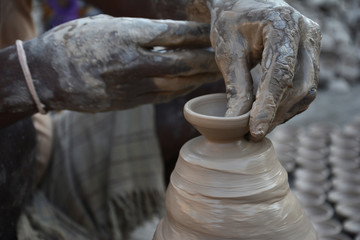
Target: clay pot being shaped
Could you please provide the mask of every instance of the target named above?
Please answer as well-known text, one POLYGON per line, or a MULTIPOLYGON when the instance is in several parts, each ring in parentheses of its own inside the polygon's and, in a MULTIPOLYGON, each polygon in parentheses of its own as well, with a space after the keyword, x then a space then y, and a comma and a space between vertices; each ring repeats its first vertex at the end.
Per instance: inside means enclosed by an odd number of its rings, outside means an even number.
POLYGON ((154 236, 154 240, 213 240, 226 239, 247 240, 260 239, 293 240, 310 240, 317 239, 316 233, 297 199, 289 188, 287 173, 277 159, 271 142, 267 139, 257 143, 245 140, 244 136, 248 131, 249 113, 236 117, 225 117, 227 99, 225 94, 210 94, 193 99, 186 103, 184 110, 185 118, 203 135, 186 142, 181 150, 166 193, 166 216, 160 221, 154 236))

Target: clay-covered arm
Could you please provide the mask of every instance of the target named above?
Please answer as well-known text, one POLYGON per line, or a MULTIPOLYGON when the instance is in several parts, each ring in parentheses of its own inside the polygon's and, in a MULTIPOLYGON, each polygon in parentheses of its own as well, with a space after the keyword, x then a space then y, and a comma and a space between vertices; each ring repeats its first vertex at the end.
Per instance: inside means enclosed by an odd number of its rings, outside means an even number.
MULTIPOLYGON (((319 79, 319 61, 321 34, 319 25, 303 15, 282 0, 179 0, 180 4, 186 2, 185 11, 188 19, 211 22, 211 40, 215 53, 217 63, 223 75, 227 89, 228 101, 227 116, 233 116, 240 115, 250 110, 250 128, 251 138, 256 141, 261 140, 269 132, 278 125, 307 109, 309 105, 316 97, 316 91, 319 79), (255 97, 253 94, 255 86, 250 71, 256 64, 261 64, 262 76, 257 87, 255 97)), ((163 2, 159 0, 155 2, 163 2)))
MULTIPOLYGON (((136 18, 115 18, 104 15, 76 20, 59 26, 33 40, 24 42, 24 47, 33 81, 41 102, 45 105, 45 110, 54 110, 65 109, 89 112, 97 112, 130 108, 142 104, 167 101, 175 97, 186 93, 206 82, 215 81, 221 77, 215 62, 214 54, 206 49, 210 44, 208 25, 191 22, 177 21, 152 20, 136 18), (171 50, 166 51, 154 51, 153 47, 160 46, 171 50)), ((0 96, 3 100, 0 106, 0 116, 21 117, 36 113, 35 105, 28 91, 18 59, 15 47, 11 46, 0 51, 0 79, 1 85, 0 96)), ((7 123, 1 122, 2 127, 7 123)))

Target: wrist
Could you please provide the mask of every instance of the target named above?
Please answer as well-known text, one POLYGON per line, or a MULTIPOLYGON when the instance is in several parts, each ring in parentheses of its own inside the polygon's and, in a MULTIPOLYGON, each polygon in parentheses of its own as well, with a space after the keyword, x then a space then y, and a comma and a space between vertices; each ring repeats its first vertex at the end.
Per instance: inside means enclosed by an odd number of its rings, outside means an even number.
POLYGON ((15 45, 2 49, 0 52, 0 83, 1 81, 0 95, 1 99, 0 104, 0 113, 3 114, 27 113, 30 115, 37 112, 36 107, 33 101, 27 86, 24 75, 19 62, 17 51, 15 45))
POLYGON ((105 98, 103 92, 105 88, 103 83, 97 81, 89 76, 95 73, 88 69, 79 67, 79 63, 71 50, 76 49, 69 41, 65 46, 63 41, 57 39, 52 32, 48 33, 30 41, 24 43, 24 50, 29 53, 29 58, 28 62, 32 77, 41 102, 45 105, 45 110, 69 110, 94 112, 106 109, 103 102, 105 98))
POLYGON ((41 44, 37 39, 35 39, 22 43, 27 57, 27 62, 35 89, 41 103, 43 104, 46 111, 53 110, 59 110, 64 108, 56 103, 57 96, 60 92, 56 83, 58 78, 58 75, 56 71, 51 65, 50 57, 53 56, 53 53, 48 52, 45 44, 41 44))

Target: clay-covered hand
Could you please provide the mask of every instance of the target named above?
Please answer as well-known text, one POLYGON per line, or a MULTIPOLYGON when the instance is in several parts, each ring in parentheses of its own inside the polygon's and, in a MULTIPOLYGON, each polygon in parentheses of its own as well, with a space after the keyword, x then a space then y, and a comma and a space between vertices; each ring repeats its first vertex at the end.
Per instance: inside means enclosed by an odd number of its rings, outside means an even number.
POLYGON ((38 51, 35 59, 30 59, 30 67, 34 79, 46 78, 43 84, 36 87, 47 108, 52 109, 67 109, 90 112, 95 111, 104 111, 129 108, 142 104, 166 101, 174 97, 187 93, 205 82, 215 81, 221 78, 221 74, 215 62, 214 53, 204 48, 210 46, 209 25, 192 22, 164 20, 153 20, 137 18, 115 18, 105 15, 81 19, 58 26, 40 37, 29 42, 27 48, 31 52, 38 51), (156 51, 157 47, 162 47, 168 49, 165 51, 156 51), (41 65, 41 69, 36 69, 36 64, 41 65))
POLYGON ((319 58, 321 35, 319 26, 309 19, 281 0, 240 0, 218 1, 214 0, 210 10, 212 23, 211 41, 216 54, 216 59, 227 86, 228 104, 227 116, 237 116, 250 110, 250 130, 251 138, 256 141, 260 140, 275 127, 306 109, 316 96, 316 91, 319 78, 319 58), (262 75, 257 89, 255 101, 253 94, 253 82, 250 71, 257 63, 261 63, 262 75))

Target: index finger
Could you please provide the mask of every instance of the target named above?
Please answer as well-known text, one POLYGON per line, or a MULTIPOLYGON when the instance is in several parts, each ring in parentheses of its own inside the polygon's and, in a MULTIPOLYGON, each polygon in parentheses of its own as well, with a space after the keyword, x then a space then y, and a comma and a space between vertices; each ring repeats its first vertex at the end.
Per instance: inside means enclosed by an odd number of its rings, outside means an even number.
POLYGON ((228 101, 226 115, 227 117, 238 116, 248 112, 251 108, 253 100, 253 89, 252 78, 250 73, 249 66, 244 47, 239 33, 235 33, 228 35, 221 35, 217 33, 213 35, 212 39, 215 50, 215 58, 220 70, 223 75, 226 87, 227 99, 228 101))
POLYGON ((300 35, 296 31, 278 30, 269 25, 265 30, 266 34, 265 38, 264 49, 261 65, 263 70, 263 74, 257 92, 256 100, 253 105, 250 115, 250 129, 251 139, 255 141, 259 141, 268 133, 270 124, 271 124, 275 116, 276 111, 285 91, 290 87, 292 87, 292 83, 296 61, 300 35))

